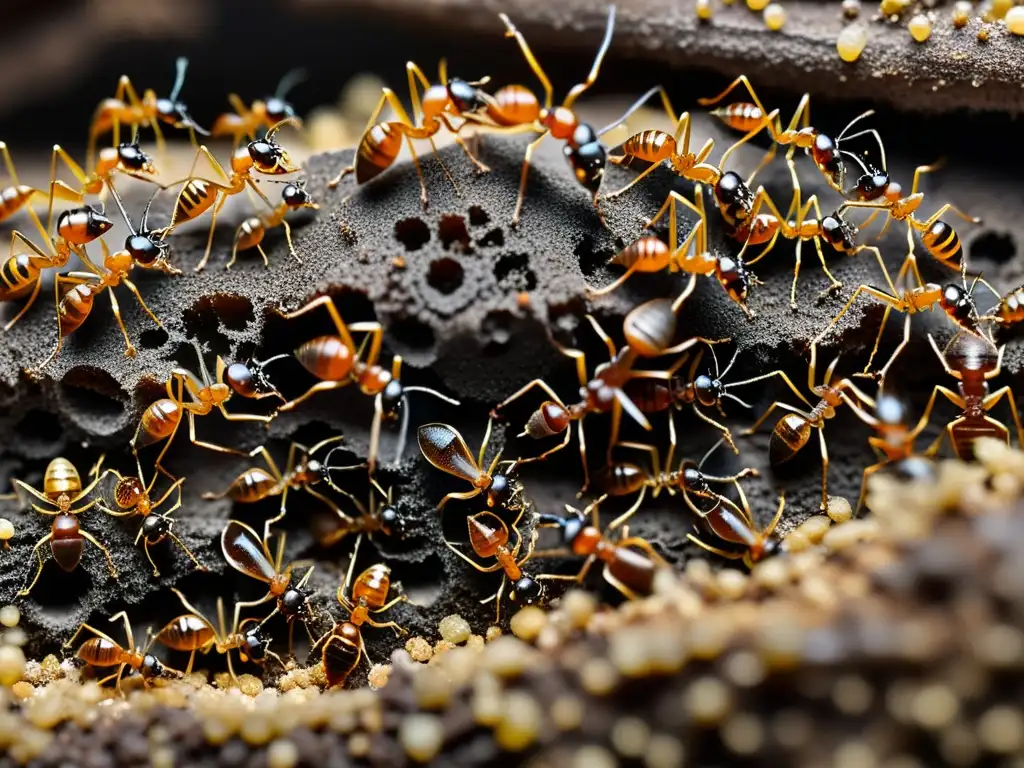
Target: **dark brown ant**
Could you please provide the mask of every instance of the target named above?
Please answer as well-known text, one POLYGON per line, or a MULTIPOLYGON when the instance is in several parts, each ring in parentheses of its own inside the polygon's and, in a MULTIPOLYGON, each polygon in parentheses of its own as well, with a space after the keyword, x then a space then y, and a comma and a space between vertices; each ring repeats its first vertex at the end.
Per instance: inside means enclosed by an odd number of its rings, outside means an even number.
POLYGON ((785 507, 785 494, 780 494, 778 507, 775 515, 767 527, 760 531, 756 528, 747 498, 742 486, 737 485, 740 501, 739 505, 724 497, 720 498, 718 504, 710 511, 701 513, 701 519, 708 529, 717 537, 725 542, 743 547, 743 552, 726 550, 707 544, 692 534, 688 534, 688 539, 704 549, 727 559, 742 560, 749 569, 757 563, 782 551, 785 545, 774 533, 785 507))
POLYGON ((602 577, 629 600, 652 593, 656 571, 669 566, 646 539, 628 536, 628 526, 623 526, 621 539, 614 541, 600 530, 597 509, 607 496, 603 496, 590 504, 583 512, 565 504, 567 518, 544 514, 538 515, 538 527, 558 527, 566 549, 546 551, 538 554, 545 557, 569 554, 587 558, 576 575, 538 574, 537 580, 564 580, 582 584, 595 562, 603 562, 602 577))
POLYGON ((140 127, 147 126, 152 128, 155 134, 159 153, 163 151, 164 143, 160 123, 179 129, 188 129, 193 144, 197 144, 196 133, 206 136, 210 133, 200 127, 189 115, 187 106, 178 99, 186 74, 189 60, 180 56, 176 61, 176 78, 170 96, 160 99, 152 89, 147 89, 140 100, 127 75, 123 75, 119 80, 115 97, 102 100, 96 109, 90 126, 88 155, 90 166, 95 155, 95 145, 99 136, 112 130, 114 135, 114 145, 119 144, 119 131, 122 124, 136 130, 140 127))
POLYGON ((473 486, 472 490, 460 493, 452 492, 443 497, 437 508, 441 510, 451 498, 466 500, 485 493, 488 507, 514 508, 519 506, 520 485, 513 475, 517 462, 513 461, 500 462, 500 451, 484 470, 484 458, 491 435, 494 420, 492 416, 489 422, 477 457, 473 456, 461 434, 454 428, 446 424, 434 423, 421 426, 418 431, 418 444, 425 458, 436 468, 468 482, 473 486), (501 466, 507 466, 508 470, 500 471, 501 466))
POLYGON ((757 421, 741 434, 752 435, 771 415, 776 408, 789 412, 775 424, 769 446, 769 461, 774 466, 778 466, 792 459, 809 441, 813 430, 817 430, 822 460, 822 495, 821 510, 826 510, 828 506, 827 480, 829 461, 824 431, 826 422, 835 416, 836 409, 844 404, 848 405, 853 401, 848 393, 852 392, 857 398, 863 399, 864 394, 848 377, 833 383, 832 377, 839 358, 834 359, 827 368, 821 385, 815 385, 817 345, 812 343, 806 388, 820 400, 813 406, 782 370, 776 370, 730 386, 745 385, 777 376, 783 380, 794 394, 808 407, 806 411, 775 400, 757 421))
POLYGON ((355 535, 359 537, 365 535, 372 539, 377 532, 389 537, 402 538, 407 534, 406 521, 394 505, 392 489, 385 491, 374 478, 370 478, 371 489, 369 503, 365 505, 351 493, 339 487, 328 477, 327 481, 331 488, 348 498, 357 509, 358 515, 353 517, 337 510, 335 514, 314 519, 312 523, 312 532, 319 545, 326 548, 332 547, 348 536, 355 535), (385 499, 383 503, 378 501, 378 494, 385 499))
POLYGON ((154 636, 156 640, 172 650, 191 653, 184 675, 191 673, 196 653, 207 653, 212 649, 225 656, 231 680, 236 680, 230 652, 235 649, 243 662, 248 661, 261 665, 269 658, 273 659, 284 669, 285 665, 281 658, 269 648, 270 641, 262 632, 257 619, 247 619, 227 630, 222 599, 218 597, 217 604, 218 628, 185 598, 181 591, 172 586, 172 590, 189 613, 175 617, 154 636))
POLYGON ((456 79, 448 80, 446 62, 442 58, 439 68, 439 85, 432 85, 421 69, 411 61, 406 64, 409 91, 412 104, 412 120, 392 90, 385 87, 379 102, 371 115, 352 164, 343 168, 336 177, 328 182, 328 187, 334 189, 349 173, 355 173, 357 185, 368 182, 389 168, 398 156, 404 139, 410 150, 421 186, 421 203, 426 210, 428 199, 425 181, 412 139, 427 139, 430 143, 432 151, 446 176, 458 194, 458 185, 438 155, 433 137, 444 128, 453 135, 455 141, 480 172, 489 172, 490 168, 478 160, 458 134, 461 127, 452 123, 452 118, 466 118, 470 113, 484 110, 489 99, 478 87, 488 82, 488 78, 473 82, 456 79), (390 105, 398 120, 377 122, 385 105, 390 105), (421 104, 417 80, 424 90, 421 104))
POLYGON ((307 622, 315 617, 310 601, 310 593, 303 590, 315 567, 311 565, 297 584, 292 584, 292 572, 295 562, 282 569, 285 535, 279 533, 276 557, 271 558, 266 539, 260 539, 251 527, 237 520, 229 520, 222 533, 221 540, 222 552, 229 565, 237 571, 267 584, 268 588, 265 596, 257 600, 236 603, 233 626, 239 626, 239 616, 242 608, 260 605, 275 600, 275 609, 258 624, 259 629, 271 618, 280 612, 286 619, 289 632, 289 655, 292 655, 292 637, 295 620, 301 618, 312 643, 313 639, 307 622))
POLYGON ((342 319, 330 296, 320 296, 294 312, 282 314, 285 319, 294 319, 321 307, 325 308, 334 324, 337 334, 320 336, 305 342, 295 350, 294 356, 309 373, 320 380, 303 394, 279 407, 277 412, 288 412, 318 392, 331 390, 355 384, 364 395, 374 396, 374 417, 372 425, 367 463, 370 474, 374 472, 379 452, 380 430, 383 422, 395 419, 401 412, 402 418, 395 461, 400 460, 404 453, 409 417, 407 395, 413 391, 428 394, 450 404, 458 406, 460 402, 427 387, 404 385, 401 380, 402 357, 394 356, 390 373, 378 363, 383 339, 383 327, 377 322, 346 324, 342 319), (364 332, 368 335, 357 350, 351 332, 364 332), (368 341, 369 349, 364 359, 363 351, 368 341))
POLYGON ((311 655, 322 643, 321 661, 329 688, 341 687, 362 658, 372 668, 361 632, 364 625, 380 628, 392 628, 398 637, 409 632, 393 621, 377 622, 371 618, 371 614, 379 614, 408 599, 406 595, 400 594, 388 602, 391 569, 380 562, 362 571, 353 584, 352 577, 359 547, 358 540, 350 561, 345 581, 338 589, 337 601, 349 614, 348 620, 335 622, 333 627, 316 641, 311 649, 311 655), (351 598, 344 594, 351 584, 351 598))
POLYGON ((237 146, 243 137, 247 137, 251 140, 255 139, 260 129, 268 130, 277 123, 288 120, 298 127, 302 128, 302 120, 297 117, 294 107, 287 99, 287 94, 296 85, 304 80, 306 76, 302 69, 293 69, 283 76, 273 96, 255 100, 249 106, 235 93, 228 94, 228 100, 234 112, 224 113, 217 117, 210 129, 210 135, 215 138, 231 137, 233 146, 237 146))
POLYGON ((114 469, 108 469, 100 476, 101 480, 109 474, 117 478, 112 497, 120 512, 108 507, 101 500, 96 503, 97 508, 114 517, 141 517, 142 521, 134 542, 136 546, 142 540, 145 553, 153 569, 153 577, 159 577, 160 573, 149 550, 150 545, 157 545, 169 538, 194 562, 198 571, 207 570, 171 529, 175 521, 170 515, 181 507, 181 488, 184 478, 176 480, 159 498, 153 499, 151 495, 158 476, 155 471, 149 485, 145 483, 140 461, 136 454, 137 476, 124 476, 114 469), (162 512, 156 511, 177 491, 177 498, 170 508, 162 512))
POLYGON ((961 416, 949 422, 926 452, 929 457, 936 454, 947 435, 957 457, 965 461, 974 458, 974 443, 979 438, 986 436, 1009 444, 1010 431, 1005 425, 989 416, 989 412, 1005 397, 1010 410, 1017 433, 1019 445, 1024 445, 1024 432, 1012 388, 1008 385, 990 393, 988 382, 1000 374, 1005 345, 997 348, 990 339, 970 332, 959 331, 941 352, 930 333, 929 342, 948 374, 958 380, 958 392, 954 392, 942 385, 935 385, 921 418, 925 423, 929 420, 937 395, 941 394, 962 411, 961 416))
POLYGON ((500 517, 489 511, 478 512, 467 519, 470 546, 475 554, 482 559, 495 559, 495 563, 489 566, 481 566, 445 538, 444 543, 454 553, 481 573, 503 572, 502 582, 495 594, 480 603, 485 604, 492 601, 496 603, 496 624, 500 623, 502 598, 506 585, 511 584, 510 599, 514 603, 528 605, 538 602, 543 596, 542 584, 521 568, 533 555, 536 538, 536 531, 527 546, 525 555, 520 558, 519 554, 522 547, 522 537, 517 528, 526 510, 526 505, 521 505, 517 516, 511 525, 511 530, 515 535, 515 544, 509 547, 510 528, 500 517))
POLYGON ((108 549, 89 533, 81 529, 78 516, 98 503, 100 499, 94 499, 75 507, 77 503, 82 502, 94 489, 98 483, 101 458, 91 472, 93 479, 90 484, 83 488, 80 475, 72 463, 65 458, 54 458, 45 469, 42 493, 17 478, 13 482, 17 490, 24 491, 47 506, 30 505, 34 511, 54 518, 49 532, 38 541, 32 551, 38 558, 38 568, 32 581, 17 594, 26 597, 37 583, 44 566, 42 547, 48 544, 54 561, 65 572, 71 573, 80 563, 85 542, 89 542, 103 552, 112 578, 117 579, 118 573, 108 549))
POLYGON ((286 182, 282 192, 282 200, 272 210, 244 220, 237 228, 232 251, 232 256, 225 268, 230 269, 236 261, 238 252, 253 248, 257 248, 264 262, 265 267, 269 267, 269 261, 261 244, 268 230, 279 226, 283 227, 290 254, 300 264, 304 263, 296 252, 292 241, 291 226, 285 217, 290 212, 306 208, 318 210, 319 206, 306 190, 304 179, 293 182, 286 182))
POLYGON ((102 685, 112 679, 116 681, 115 686, 118 693, 122 695, 121 680, 123 672, 128 667, 139 674, 145 687, 149 687, 154 679, 180 679, 184 673, 167 666, 148 651, 154 639, 150 638, 145 648, 139 650, 135 643, 130 622, 124 610, 110 617, 109 622, 123 620, 128 643, 126 648, 122 646, 108 635, 86 623, 81 624, 72 637, 63 646, 64 650, 72 647, 74 641, 83 630, 91 631, 94 636, 83 643, 74 655, 91 667, 109 667, 117 665, 117 671, 98 681, 98 685, 102 685))

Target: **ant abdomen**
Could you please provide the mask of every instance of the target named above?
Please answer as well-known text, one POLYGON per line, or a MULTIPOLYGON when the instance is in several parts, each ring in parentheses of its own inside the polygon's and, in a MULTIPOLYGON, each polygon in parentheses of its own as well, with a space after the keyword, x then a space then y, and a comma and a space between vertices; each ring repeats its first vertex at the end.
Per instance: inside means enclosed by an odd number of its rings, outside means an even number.
POLYGON ((806 418, 797 414, 787 414, 780 419, 772 432, 769 444, 769 462, 774 466, 784 463, 792 459, 807 443, 810 437, 812 429, 811 425, 806 418))
POLYGON ((567 428, 571 420, 571 416, 567 409, 561 405, 552 401, 545 401, 529 418, 525 426, 525 431, 528 436, 538 439, 559 434, 567 428))

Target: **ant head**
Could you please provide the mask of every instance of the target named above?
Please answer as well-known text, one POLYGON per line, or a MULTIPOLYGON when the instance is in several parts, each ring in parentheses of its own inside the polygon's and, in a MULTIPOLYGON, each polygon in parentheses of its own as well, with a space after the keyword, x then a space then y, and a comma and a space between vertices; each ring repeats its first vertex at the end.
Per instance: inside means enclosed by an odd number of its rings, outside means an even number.
POLYGON ((868 166, 870 172, 859 177, 856 183, 855 192, 858 199, 866 201, 875 200, 883 196, 888 197, 889 179, 887 172, 868 166))
POLYGON ((510 599, 517 604, 531 605, 539 601, 543 595, 543 588, 541 583, 528 574, 524 573, 513 585, 512 591, 510 595, 510 599))
POLYGON ((282 201, 290 208, 316 207, 312 197, 305 188, 303 179, 295 182, 290 182, 283 187, 282 194, 282 201))
POLYGON ((856 248, 856 229, 844 219, 840 215, 837 211, 823 217, 821 221, 821 230, 823 238, 838 251, 848 253, 856 248))
POLYGON ((596 197, 602 182, 607 162, 607 151, 603 144, 599 141, 596 133, 590 125, 581 123, 574 130, 571 138, 563 150, 577 180, 580 184, 596 197))
POLYGON ((567 505, 566 510, 568 516, 559 520, 558 524, 561 529, 563 543, 567 546, 571 548, 579 535, 588 524, 588 520, 584 512, 573 507, 567 505))
POLYGON ((141 528, 143 537, 148 543, 153 544, 163 539, 170 532, 170 521, 165 517, 155 514, 149 514, 144 519, 141 528))
POLYGON ((487 503, 489 507, 504 507, 512 498, 516 491, 516 482, 511 467, 507 471, 497 473, 493 475, 491 484, 487 490, 487 503))
POLYGON ((152 157, 142 150, 138 142, 134 141, 119 144, 118 149, 118 156, 121 163, 124 167, 131 171, 151 174, 155 174, 156 170, 153 164, 152 157))
POLYGON ((562 433, 567 429, 571 421, 570 414, 564 406, 553 401, 546 401, 529 417, 523 433, 535 439, 539 439, 562 433))
POLYGON ((487 103, 482 96, 480 90, 468 82, 458 78, 451 78, 446 85, 448 95, 457 112, 462 113, 479 111, 485 107, 487 103))
POLYGON ((383 389, 381 393, 381 404, 384 414, 392 418, 396 416, 401 409, 404 398, 404 389, 402 383, 397 379, 392 378, 383 389))
POLYGON ((145 679, 160 677, 165 674, 166 669, 161 661, 157 657, 147 652, 143 657, 139 670, 140 675, 145 679))
POLYGON ((399 538, 404 538, 407 533, 406 521, 396 508, 389 503, 380 510, 379 515, 382 528, 387 535, 399 538))
POLYGON ((708 406, 714 406, 719 402, 724 392, 724 387, 722 383, 719 379, 713 379, 709 376, 705 374, 698 375, 694 382, 694 388, 697 399, 701 405, 708 406))
POLYGON ((113 495, 115 503, 122 509, 129 509, 136 506, 145 493, 145 489, 140 479, 136 477, 122 477, 117 483, 114 489, 113 495))
POLYGON ((255 398, 265 393, 269 389, 261 367, 250 367, 250 364, 236 363, 229 365, 224 374, 224 382, 238 395, 249 398, 255 398))
POLYGON ((280 612, 285 616, 290 618, 295 617, 307 606, 308 600, 308 595, 302 590, 296 587, 289 587, 280 598, 279 603, 280 612))
POLYGON ((247 619, 240 625, 239 630, 243 635, 243 645, 241 649, 242 654, 250 660, 256 663, 260 663, 265 659, 269 644, 268 640, 262 635, 256 619, 247 619))
POLYGON ((156 109, 158 117, 161 122, 179 127, 191 125, 191 119, 189 116, 187 106, 182 102, 175 99, 167 98, 158 98, 156 102, 156 109))
POLYGON ((264 104, 269 123, 277 123, 287 119, 296 117, 296 113, 292 104, 280 97, 276 96, 266 98, 264 104))
POLYGON ((163 257, 170 244, 163 240, 155 240, 146 234, 136 233, 125 238, 125 249, 136 263, 145 266, 151 265, 163 257))
POLYGON ((945 312, 959 324, 966 327, 973 327, 977 313, 974 305, 973 298, 968 290, 956 284, 949 284, 943 287, 939 305, 945 312))
POLYGON ((705 477, 697 465, 687 464, 683 470, 683 482, 685 489, 697 493, 703 493, 709 491, 709 487, 705 477))
POLYGON ((290 173, 296 170, 292 165, 289 157, 285 149, 275 141, 272 134, 280 124, 276 124, 264 138, 255 139, 249 143, 247 148, 249 156, 257 170, 265 174, 279 174, 290 173))

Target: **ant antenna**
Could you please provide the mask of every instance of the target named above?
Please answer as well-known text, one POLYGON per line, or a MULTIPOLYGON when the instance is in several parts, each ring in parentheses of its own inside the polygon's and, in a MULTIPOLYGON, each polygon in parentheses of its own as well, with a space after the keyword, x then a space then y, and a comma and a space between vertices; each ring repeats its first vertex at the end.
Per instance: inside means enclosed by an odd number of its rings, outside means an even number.
MULTIPOLYGON (((739 351, 739 346, 737 345, 736 349, 733 354, 728 364, 723 372, 717 376, 721 379, 728 375, 735 362, 738 357, 739 351)), ((714 350, 712 346, 712 352, 714 355, 714 350)), ((716 360, 716 368, 717 366, 717 358, 716 360)))
POLYGON ((614 4, 609 7, 609 11, 604 38, 596 55, 589 74, 585 83, 578 84, 572 88, 563 103, 563 107, 569 109, 579 95, 585 91, 589 84, 595 81, 597 77, 604 58, 610 46, 614 30, 616 12, 616 8, 614 4))
POLYGON ((715 442, 701 458, 697 465, 698 469, 701 469, 707 460, 723 443, 725 439, 723 435, 716 443, 715 442))
POLYGON ((887 166, 886 155, 884 145, 878 132, 874 129, 870 129, 850 135, 847 133, 851 127, 861 120, 874 114, 874 109, 866 111, 849 122, 837 138, 835 142, 837 146, 844 138, 848 140, 870 133, 874 136, 879 147, 882 166, 882 170, 886 172, 887 166))
POLYGON ((275 95, 276 98, 284 100, 288 92, 298 84, 308 79, 308 72, 303 68, 293 68, 284 75, 278 85, 275 95))
POLYGON ((714 362, 715 370, 715 374, 716 378, 720 379, 721 375, 718 361, 716 351, 715 353, 714 345, 707 345, 710 351, 714 362))
POLYGON ((270 128, 265 135, 264 139, 269 142, 272 142, 274 134, 283 126, 287 124, 299 125, 297 118, 293 117, 288 117, 283 119, 270 128))
MULTIPOLYGON (((107 178, 106 183, 113 196, 122 216, 126 223, 132 235, 137 235, 138 233, 135 229, 125 208, 119 194, 117 192, 114 184, 112 178, 107 178)), ((149 208, 149 204, 147 204, 147 213, 149 208)), ((152 201, 151 197, 150 204, 152 201)))
POLYGON ((176 102, 183 86, 188 67, 189 61, 186 57, 178 57, 176 60, 176 78, 171 92, 169 97, 169 101, 176 102))

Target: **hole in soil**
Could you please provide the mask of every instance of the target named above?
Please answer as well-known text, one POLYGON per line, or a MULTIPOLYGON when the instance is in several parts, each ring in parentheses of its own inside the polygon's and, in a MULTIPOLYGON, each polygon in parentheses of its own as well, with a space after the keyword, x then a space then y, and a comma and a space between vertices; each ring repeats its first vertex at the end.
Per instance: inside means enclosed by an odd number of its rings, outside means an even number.
POLYGON ((140 345, 146 349, 158 349, 162 347, 167 343, 169 336, 165 330, 159 328, 155 328, 144 331, 140 335, 140 345))
POLYGON ((464 270, 460 263, 454 259, 445 257, 431 262, 427 276, 427 281, 430 286, 441 293, 447 295, 453 293, 461 287, 464 277, 464 270))
POLYGON ((504 234, 502 228, 495 228, 490 231, 483 237, 477 241, 477 245, 481 247, 490 247, 495 246, 499 247, 504 245, 504 234))
POLYGON ((119 420, 123 417, 125 408, 120 385, 109 373, 100 369, 89 367, 73 369, 66 374, 60 386, 61 398, 71 411, 89 416, 99 420, 119 420))
MULTIPOLYGON (((38 581, 32 589, 29 598, 45 603, 44 611, 47 616, 60 616, 72 611, 80 610, 83 604, 88 604, 88 597, 95 579, 104 584, 110 579, 104 554, 88 541, 83 544, 82 560, 72 572, 66 572, 54 562, 49 546, 42 547, 44 565, 38 581)), ((39 563, 33 556, 31 560, 30 569, 26 571, 26 586, 33 578, 39 563)), ((92 535, 97 536, 96 531, 89 531, 92 535)), ((84 531, 89 529, 83 525, 84 531)))
POLYGON ((416 563, 408 562, 394 563, 392 578, 393 582, 401 582, 404 590, 413 604, 422 607, 430 607, 441 594, 442 586, 441 575, 444 571, 440 558, 433 554, 421 562, 416 563))
POLYGON ((574 253, 579 262, 580 268, 585 276, 590 277, 601 267, 605 265, 615 253, 602 249, 595 249, 595 240, 589 235, 584 235, 577 244, 574 253))
POLYGON ((415 350, 428 350, 434 347, 435 341, 434 332, 430 326, 414 318, 405 318, 393 324, 390 329, 390 334, 396 343, 415 350))
POLYGON ((500 257, 495 264, 494 273, 496 280, 500 283, 504 282, 515 289, 530 291, 536 287, 537 282, 535 273, 529 267, 529 257, 524 254, 513 254, 500 257))
POLYGON ((473 204, 469 209, 469 217, 470 223, 474 226, 482 226, 487 224, 490 220, 489 216, 483 208, 473 204))
POLYGON ((1006 263, 1016 255, 1016 246, 1013 236, 1009 233, 989 230, 981 233, 973 239, 970 245, 970 260, 982 259, 997 263, 1006 263))
POLYGON ((443 246, 447 250, 453 247, 462 252, 471 252, 470 241, 470 236, 463 217, 455 215, 444 215, 439 219, 438 234, 443 246))
POLYGON ((36 409, 31 409, 13 427, 22 442, 29 442, 40 445, 51 445, 60 441, 63 434, 63 427, 58 417, 54 414, 36 409))
POLYGON ((403 244, 407 251, 416 251, 423 247, 430 239, 430 233, 429 228, 425 222, 418 218, 414 217, 398 221, 395 226, 395 230, 396 238, 403 244))

